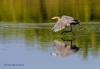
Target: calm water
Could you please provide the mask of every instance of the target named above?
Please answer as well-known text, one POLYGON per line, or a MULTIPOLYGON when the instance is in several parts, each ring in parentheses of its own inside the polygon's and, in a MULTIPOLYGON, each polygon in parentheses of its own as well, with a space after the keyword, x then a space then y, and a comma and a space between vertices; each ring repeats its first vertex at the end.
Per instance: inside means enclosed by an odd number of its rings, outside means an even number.
MULTIPOLYGON (((65 35, 61 35, 61 32, 64 30, 54 33, 56 32, 51 31, 52 26, 53 28, 54 23, 49 23, 31 24, 23 23, 25 24, 20 23, 18 24, 6 23, 2 23, 1 21, 0 28, 0 69, 37 69, 74 69, 99 69, 100 67, 99 63, 100 63, 100 27, 100 23, 98 22, 88 22, 81 23, 81 25, 74 26, 73 29, 74 32, 70 32, 65 35), (80 48, 79 51, 68 56, 60 56, 56 57, 51 55, 51 53, 56 52, 58 52, 57 51, 54 46, 54 41, 58 41, 59 43, 63 42, 63 44, 71 45, 69 41, 64 41, 60 38, 63 38, 67 40, 72 40, 72 45, 75 45, 80 48), (20 66, 17 65, 21 64, 20 65, 20 66), (13 65, 16 64, 15 66, 13 65)), ((65 29, 67 30, 70 28, 68 27, 65 29)))

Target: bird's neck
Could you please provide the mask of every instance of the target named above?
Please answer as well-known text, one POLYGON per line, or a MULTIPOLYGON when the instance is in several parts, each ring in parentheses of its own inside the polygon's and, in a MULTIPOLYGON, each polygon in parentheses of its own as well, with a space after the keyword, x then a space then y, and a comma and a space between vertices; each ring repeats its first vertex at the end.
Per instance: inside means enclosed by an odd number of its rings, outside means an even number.
POLYGON ((57 17, 57 20, 60 20, 60 17, 57 17))
POLYGON ((56 56, 60 56, 61 54, 59 51, 57 54, 56 52, 56 56))

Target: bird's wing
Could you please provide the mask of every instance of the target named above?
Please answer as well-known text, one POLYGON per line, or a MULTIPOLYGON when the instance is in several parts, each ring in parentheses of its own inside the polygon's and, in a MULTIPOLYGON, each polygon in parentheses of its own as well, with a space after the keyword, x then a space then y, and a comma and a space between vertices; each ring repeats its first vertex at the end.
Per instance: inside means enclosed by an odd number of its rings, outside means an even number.
POLYGON ((61 51, 65 48, 65 44, 63 42, 56 40, 55 39, 54 44, 55 48, 59 51, 61 51))
POLYGON ((73 23, 71 22, 75 19, 72 17, 63 15, 61 18, 61 19, 65 20, 66 24, 68 24, 73 23))
POLYGON ((62 19, 66 21, 66 22, 70 24, 71 23, 78 23, 80 22, 72 17, 63 15, 61 18, 62 19))
POLYGON ((63 15, 61 18, 62 19, 70 20, 71 21, 75 19, 72 17, 63 15))
POLYGON ((54 25, 55 26, 51 29, 56 32, 64 28, 65 28, 66 24, 65 20, 61 19, 54 25))
POLYGON ((74 54, 76 52, 74 50, 68 49, 67 48, 65 49, 61 52, 62 56, 68 56, 74 54))
POLYGON ((74 52, 71 48, 70 50, 70 46, 65 47, 65 44, 63 42, 56 40, 55 39, 54 44, 55 48, 60 52, 62 56, 68 56, 74 53, 74 52))

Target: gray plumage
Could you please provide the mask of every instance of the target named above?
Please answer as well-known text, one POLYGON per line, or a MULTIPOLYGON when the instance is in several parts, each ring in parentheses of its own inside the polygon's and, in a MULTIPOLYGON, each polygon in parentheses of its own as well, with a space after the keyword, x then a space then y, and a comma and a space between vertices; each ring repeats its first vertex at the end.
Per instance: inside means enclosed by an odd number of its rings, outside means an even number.
POLYGON ((78 52, 78 48, 76 47, 74 48, 70 46, 66 46, 65 43, 55 40, 54 43, 54 45, 60 55, 64 56, 68 56, 76 52, 77 50, 78 52))
MULTIPOLYGON (((63 15, 61 18, 59 18, 57 22, 52 29, 55 33, 56 32, 64 28, 66 27, 64 26, 70 26, 71 24, 74 25, 79 24, 78 20, 77 20, 72 17, 63 15)), ((56 16, 55 18, 57 19, 56 16)))

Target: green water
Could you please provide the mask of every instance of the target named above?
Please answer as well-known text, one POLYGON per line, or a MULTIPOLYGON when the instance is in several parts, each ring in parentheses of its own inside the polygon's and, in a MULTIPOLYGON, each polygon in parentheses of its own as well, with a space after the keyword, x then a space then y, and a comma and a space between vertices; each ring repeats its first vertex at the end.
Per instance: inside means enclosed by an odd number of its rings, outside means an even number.
POLYGON ((94 56, 99 56, 100 46, 100 27, 99 29, 100 25, 99 22, 84 22, 86 23, 81 23, 81 25, 79 25, 73 26, 73 32, 69 32, 64 35, 61 35, 61 32, 65 30, 69 30, 69 27, 65 27, 67 28, 57 32, 54 32, 50 29, 53 27, 54 23, 48 23, 32 24, 25 24, 23 25, 22 23, 16 24, 9 24, 1 23, 0 32, 0 37, 1 45, 0 43, 1 47, 3 44, 1 43, 8 44, 10 43, 12 46, 13 42, 11 41, 15 41, 15 47, 18 44, 25 44, 25 46, 29 47, 33 47, 34 49, 34 46, 36 46, 40 48, 38 49, 42 52, 44 51, 46 52, 50 50, 50 47, 53 47, 53 41, 56 40, 64 42, 64 41, 61 40, 61 38, 64 38, 68 40, 72 40, 74 42, 72 43, 76 45, 76 46, 81 48, 80 54, 78 55, 80 55, 84 58, 88 58, 88 54, 89 52, 94 56), (17 42, 21 40, 24 40, 24 42, 19 42, 19 43, 17 42), (35 45, 33 44, 37 44, 35 45))
MULTIPOLYGON (((74 41, 77 45, 78 46, 83 48, 83 50, 82 52, 84 57, 87 57, 88 53, 88 49, 91 48, 92 52, 98 55, 99 47, 100 43, 99 41, 100 39, 98 38, 100 35, 100 27, 99 23, 100 19, 100 1, 98 0, 63 0, 0 0, 0 21, 1 21, 0 25, 1 31, 0 33, 6 38, 6 37, 9 38, 14 34, 18 35, 17 34, 17 33, 23 36, 25 36, 26 43, 30 44, 33 41, 37 41, 33 39, 37 38, 38 43, 39 42, 47 42, 44 46, 44 44, 42 45, 41 43, 40 47, 44 49, 43 50, 48 48, 47 45, 49 44, 47 43, 56 39, 64 38, 69 39, 74 41), (81 22, 81 24, 80 26, 78 25, 74 27, 73 26, 74 31, 73 33, 69 33, 65 36, 63 36, 60 34, 63 30, 59 32, 56 33, 51 31, 51 29, 53 26, 55 24, 50 22, 56 22, 56 21, 49 19, 52 17, 57 15, 60 16, 64 15, 68 15, 73 17, 77 19, 81 22), (33 24, 28 24, 30 23, 35 23, 33 24), (14 24, 17 23, 19 24, 14 24), (36 24, 39 23, 41 24, 36 24), (73 34, 74 33, 76 34, 73 34), (41 38, 38 38, 39 37, 41 38)), ((68 29, 69 28, 65 29, 68 30, 68 29)))
POLYGON ((48 22, 53 22, 50 18, 54 16, 58 16, 67 15, 71 16, 81 21, 82 22, 89 22, 93 21, 96 22, 100 21, 100 0, 0 0, 0 21, 3 22, 20 22, 35 23, 39 23, 43 22, 41 23, 48 22))

